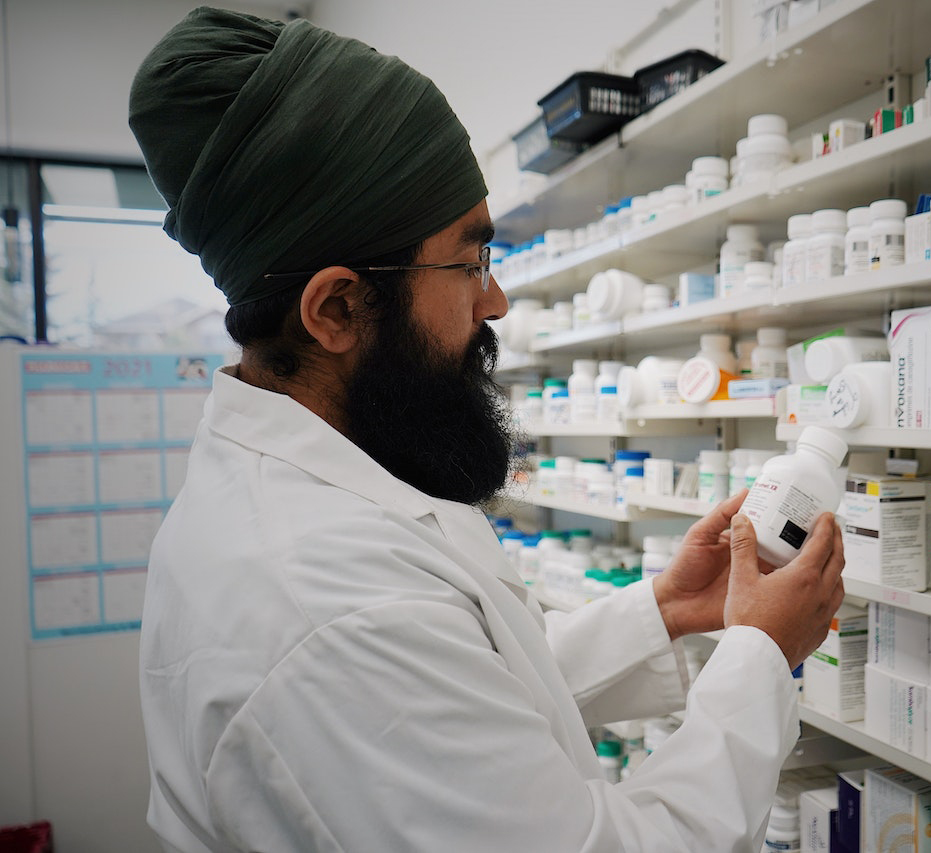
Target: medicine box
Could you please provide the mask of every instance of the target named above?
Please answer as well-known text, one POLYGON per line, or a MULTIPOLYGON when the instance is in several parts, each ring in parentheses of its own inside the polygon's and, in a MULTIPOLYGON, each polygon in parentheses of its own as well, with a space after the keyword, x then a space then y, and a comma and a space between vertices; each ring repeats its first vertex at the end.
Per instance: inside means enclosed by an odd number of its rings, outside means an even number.
POLYGON ((873 853, 889 851, 915 851, 919 853, 931 853, 931 822, 928 817, 931 806, 931 783, 890 764, 875 768, 867 769, 865 775, 865 812, 863 850, 873 853))
POLYGON ((849 119, 838 119, 829 124, 829 149, 831 153, 843 150, 865 139, 865 122, 849 119))
POLYGON ((834 834, 837 832, 836 827, 838 804, 838 790, 836 786, 804 791, 799 796, 799 809, 801 840, 800 849, 801 853, 821 853, 835 849, 837 842, 832 845, 832 823, 835 827, 834 834))
POLYGON ((680 274, 679 283, 678 299, 680 306, 689 305, 713 299, 716 292, 714 275, 690 272, 680 274))
POLYGON ((927 585, 926 542, 926 501, 927 485, 925 481, 911 478, 879 478, 850 474, 847 480, 844 499, 845 515, 843 534, 846 562, 844 576, 878 584, 922 592, 927 585))
POLYGON ((843 604, 836 613, 827 636, 820 646, 805 661, 803 694, 805 704, 833 719, 843 722, 848 722, 863 719, 864 711, 864 666, 867 655, 868 614, 864 608, 843 604))
POLYGON ((865 733, 880 740, 917 758, 924 759, 926 754, 926 712, 927 686, 898 676, 872 664, 865 664, 865 681, 866 703, 864 726, 865 733))
POLYGON ((931 307, 894 310, 890 316, 890 329, 888 337, 890 357, 893 369, 892 396, 892 426, 899 428, 927 428, 931 422, 931 307))
POLYGON ((728 385, 728 398, 733 399, 756 398, 774 397, 779 390, 788 385, 788 380, 783 378, 767 378, 763 379, 747 379, 729 380, 728 385))
POLYGON ((672 459, 648 458, 643 461, 644 478, 643 491, 648 494, 663 496, 670 496, 674 495, 675 471, 675 463, 672 459))
POLYGON ((786 387, 786 411, 785 420, 790 423, 804 425, 811 424, 825 424, 828 420, 827 395, 827 385, 801 385, 791 384, 786 387))
POLYGON ((901 677, 920 683, 928 684, 931 679, 931 616, 878 602, 870 602, 868 606, 869 616, 869 638, 867 662, 880 667, 901 677))
POLYGON ((931 260, 931 212, 923 212, 906 217, 905 224, 905 264, 931 260))
POLYGON ((863 832, 863 820, 865 816, 865 800, 864 795, 865 773, 863 769, 840 772, 837 777, 838 803, 838 845, 844 852, 857 853, 861 850, 861 839, 863 832))

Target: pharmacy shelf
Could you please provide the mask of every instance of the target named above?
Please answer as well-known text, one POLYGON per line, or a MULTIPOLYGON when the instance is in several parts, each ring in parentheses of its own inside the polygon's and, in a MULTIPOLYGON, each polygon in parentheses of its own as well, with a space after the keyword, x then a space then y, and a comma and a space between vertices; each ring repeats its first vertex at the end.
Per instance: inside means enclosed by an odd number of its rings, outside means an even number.
POLYGON ((845 209, 897 194, 909 196, 912 181, 924 186, 931 184, 931 160, 927 153, 931 144, 931 119, 865 141, 834 154, 792 166, 774 175, 771 181, 732 189, 697 205, 679 208, 642 227, 563 256, 503 285, 510 297, 545 294, 556 300, 585 289, 591 277, 600 270, 617 266, 647 279, 665 276, 711 263, 730 222, 758 222, 764 242, 785 238, 785 221, 793 214, 828 207, 845 209))
POLYGON ((713 418, 703 417, 692 419, 687 418, 645 419, 638 419, 632 415, 622 418, 614 424, 600 422, 560 424, 531 423, 522 425, 523 430, 530 435, 540 437, 598 437, 602 438, 673 437, 681 435, 716 435, 717 425, 713 418))
POLYGON ((931 616, 931 594, 924 592, 910 591, 868 582, 844 575, 843 580, 846 595, 870 601, 893 605, 897 607, 926 615, 931 616))
POLYGON ((495 371, 497 375, 506 374, 531 373, 547 370, 548 364, 545 358, 536 354, 522 354, 508 353, 500 359, 495 371))
POLYGON ((638 406, 628 413, 626 419, 631 422, 679 419, 700 419, 763 418, 773 418, 777 415, 775 398, 757 398, 716 401, 711 401, 702 404, 682 403, 652 404, 638 406))
POLYGON ((623 325, 619 320, 614 322, 594 323, 585 327, 547 335, 536 339, 531 342, 530 349, 531 354, 559 351, 591 351, 593 347, 602 346, 612 347, 622 333, 623 325))
POLYGON ((824 732, 847 742, 863 750, 925 779, 931 780, 931 763, 917 758, 911 754, 894 747, 865 733, 863 722, 841 723, 800 702, 799 708, 800 720, 824 732))
MULTIPOLYGON (((931 449, 931 429, 903 429, 872 427, 862 427, 853 429, 837 429, 836 432, 852 447, 882 447, 920 449, 931 449)), ((778 422, 776 428, 776 438, 780 441, 793 441, 797 439, 805 425, 778 422)))
POLYGON ((534 356, 541 357, 550 352, 589 352, 598 347, 633 349, 655 346, 658 334, 662 335, 663 347, 669 347, 696 342, 702 333, 723 332, 738 336, 753 336, 760 326, 777 325, 791 329, 804 330, 861 319, 865 316, 882 316, 895 309, 931 304, 931 262, 923 261, 889 268, 809 282, 802 286, 738 294, 731 297, 710 299, 699 303, 629 316, 622 322, 597 324, 584 329, 549 336, 546 340, 534 343, 534 356))
POLYGON ((926 36, 931 26, 931 5, 924 0, 839 0, 810 20, 783 33, 721 67, 627 125, 619 135, 605 139, 550 176, 541 187, 509 200, 492 198, 492 211, 502 238, 518 242, 547 228, 580 226, 597 218, 605 206, 626 195, 642 194, 681 181, 697 154, 731 156, 750 116, 767 111, 785 116, 790 128, 796 128, 879 89, 890 68, 916 72, 927 54, 926 36))
MULTIPOLYGON (((588 502, 541 495, 532 484, 525 492, 514 489, 507 491, 504 497, 504 502, 515 502, 542 508, 569 512, 593 518, 604 519, 621 523, 637 521, 666 519, 695 514, 684 509, 698 502, 656 497, 652 500, 642 500, 640 495, 626 507, 608 507, 595 505, 588 502)), ((705 504, 705 512, 709 508, 705 504)))

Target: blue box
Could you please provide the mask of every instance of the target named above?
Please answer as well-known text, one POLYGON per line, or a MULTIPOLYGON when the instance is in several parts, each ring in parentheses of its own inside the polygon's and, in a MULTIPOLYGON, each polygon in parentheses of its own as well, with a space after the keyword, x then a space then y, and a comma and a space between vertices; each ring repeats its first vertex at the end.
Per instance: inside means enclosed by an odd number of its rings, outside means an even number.
POLYGON ((729 380, 728 385, 728 397, 732 399, 775 397, 777 391, 789 384, 788 378, 768 378, 766 379, 751 379, 729 380))

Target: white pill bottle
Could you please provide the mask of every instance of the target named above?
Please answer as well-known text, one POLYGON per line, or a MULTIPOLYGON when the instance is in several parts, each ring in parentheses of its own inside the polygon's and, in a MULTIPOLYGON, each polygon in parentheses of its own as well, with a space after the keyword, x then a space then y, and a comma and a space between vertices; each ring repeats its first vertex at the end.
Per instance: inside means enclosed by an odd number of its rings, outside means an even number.
POLYGON ((837 511, 842 495, 842 485, 837 474, 848 449, 846 442, 830 430, 809 425, 800 433, 795 454, 774 457, 765 463, 739 511, 750 519, 756 532, 759 557, 777 568, 783 566, 797 556, 820 513, 837 511))

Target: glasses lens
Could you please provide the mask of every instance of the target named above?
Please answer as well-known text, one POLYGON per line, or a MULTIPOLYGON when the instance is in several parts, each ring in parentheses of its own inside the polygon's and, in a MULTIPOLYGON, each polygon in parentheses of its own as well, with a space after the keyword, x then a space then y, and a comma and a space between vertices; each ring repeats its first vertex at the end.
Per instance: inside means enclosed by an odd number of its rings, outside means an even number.
POLYGON ((480 260, 483 265, 482 268, 482 288, 483 292, 487 292, 489 287, 490 279, 490 246, 484 246, 480 252, 480 260))

